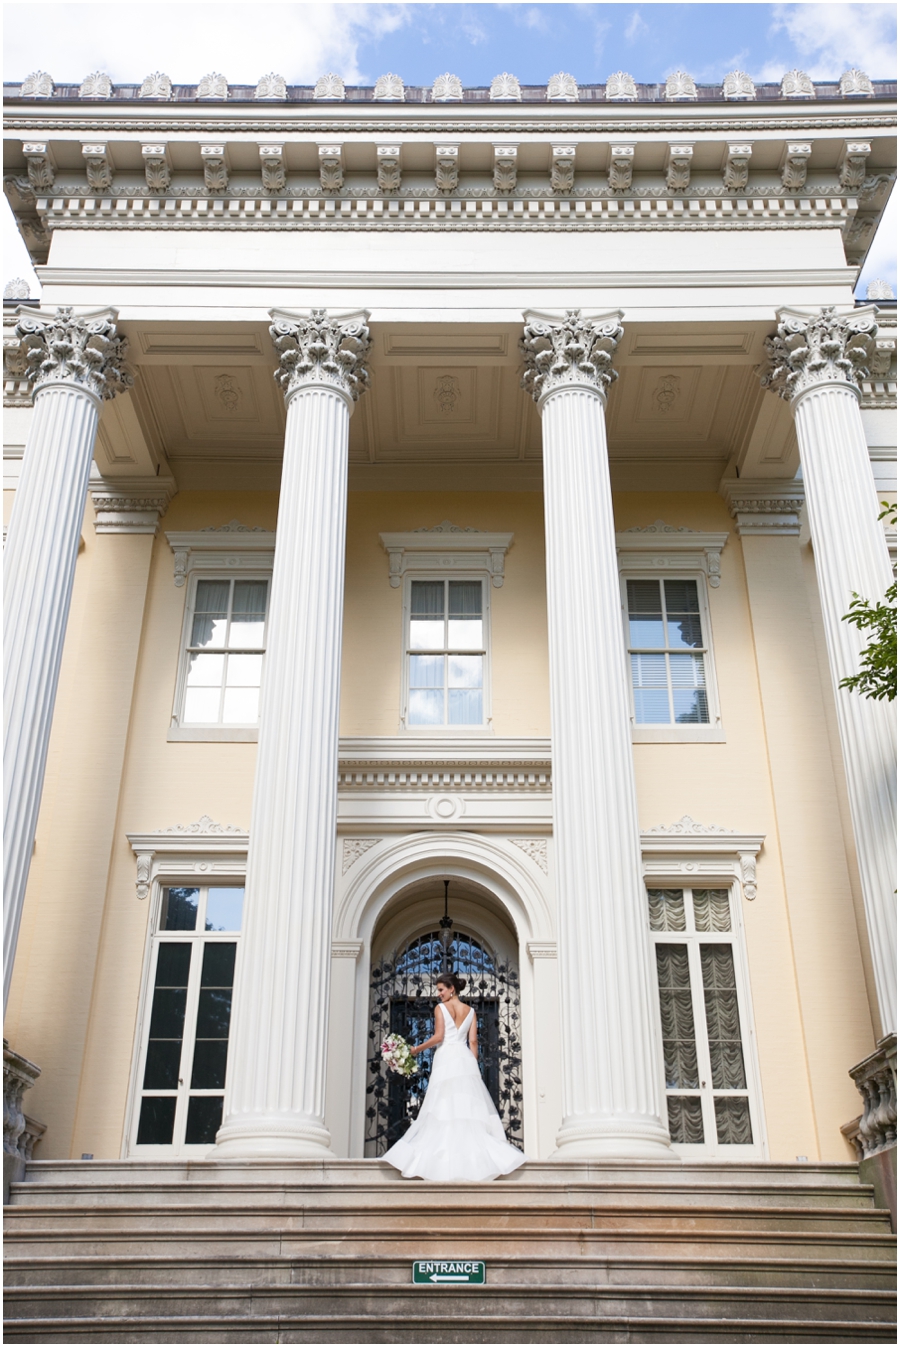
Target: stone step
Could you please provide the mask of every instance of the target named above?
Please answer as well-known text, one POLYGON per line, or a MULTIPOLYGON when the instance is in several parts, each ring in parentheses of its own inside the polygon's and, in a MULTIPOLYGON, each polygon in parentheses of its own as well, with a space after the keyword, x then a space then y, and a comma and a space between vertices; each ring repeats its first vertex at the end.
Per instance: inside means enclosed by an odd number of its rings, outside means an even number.
MULTIPOLYGON (((152 1255, 124 1257, 114 1255, 5 1258, 4 1279, 7 1288, 73 1285, 82 1287, 154 1284, 161 1281, 170 1286, 281 1285, 333 1287, 351 1283, 401 1286, 410 1283, 411 1259, 390 1256, 333 1254, 275 1255, 265 1258, 224 1255, 216 1257, 152 1255)), ((575 1257, 555 1258, 548 1255, 516 1256, 500 1252, 490 1260, 489 1275, 491 1286, 598 1286, 781 1287, 879 1290, 892 1292, 896 1286, 896 1267, 890 1260, 783 1258, 725 1259, 709 1257, 686 1258, 594 1257, 581 1251, 575 1257)))
MULTIPOLYGON (((76 1230, 84 1236, 114 1229, 117 1233, 166 1232, 181 1235, 218 1228, 251 1232, 277 1230, 285 1234, 341 1231, 415 1234, 433 1229, 435 1207, 408 1203, 402 1195, 380 1208, 362 1206, 335 1193, 325 1200, 306 1203, 207 1208, 171 1203, 164 1207, 126 1206, 19 1205, 6 1210, 5 1226, 8 1237, 15 1238, 19 1229, 37 1234, 76 1230)), ((747 1207, 740 1204, 708 1206, 645 1203, 639 1206, 572 1202, 562 1207, 519 1205, 513 1207, 496 1200, 471 1206, 459 1199, 453 1209, 478 1222, 479 1232, 525 1233, 544 1226, 559 1231, 631 1231, 747 1233, 769 1232, 863 1234, 889 1231, 889 1213, 874 1208, 816 1207, 747 1207)))
POLYGON ((399 1285, 348 1284, 338 1287, 263 1287, 229 1286, 176 1288, 165 1283, 114 1287, 43 1286, 37 1292, 23 1288, 4 1289, 4 1313, 8 1323, 40 1314, 44 1318, 139 1318, 148 1314, 178 1317, 243 1318, 250 1315, 277 1316, 322 1316, 331 1312, 376 1318, 386 1309, 412 1317, 421 1311, 422 1303, 441 1296, 449 1314, 501 1313, 513 1319, 541 1315, 587 1318, 644 1318, 657 1315, 672 1319, 726 1318, 800 1320, 889 1323, 895 1319, 896 1297, 891 1291, 743 1288, 535 1286, 517 1287, 486 1285, 478 1288, 399 1285))
POLYGON ((897 1341, 893 1325, 861 1321, 758 1319, 719 1318, 609 1317, 597 1318, 545 1315, 511 1317, 504 1314, 455 1312, 451 1303, 437 1296, 432 1307, 407 1316, 382 1310, 377 1317, 337 1314, 319 1316, 159 1317, 28 1319, 6 1322, 4 1342, 59 1343, 243 1343, 264 1344, 319 1343, 375 1344, 436 1343, 643 1343, 868 1343, 897 1341))

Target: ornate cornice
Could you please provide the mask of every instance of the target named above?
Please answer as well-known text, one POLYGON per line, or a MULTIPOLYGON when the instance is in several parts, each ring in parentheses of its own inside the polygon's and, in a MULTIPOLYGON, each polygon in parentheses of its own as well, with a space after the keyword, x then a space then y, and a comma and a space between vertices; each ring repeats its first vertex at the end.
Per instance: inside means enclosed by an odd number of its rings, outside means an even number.
POLYGON ((99 534, 144 534, 153 536, 157 533, 160 519, 165 513, 171 496, 174 492, 174 482, 160 485, 158 481, 153 485, 147 486, 125 480, 114 483, 108 482, 98 489, 92 489, 91 495, 95 513, 95 531, 99 534))
POLYGON ((269 330, 279 356, 279 367, 274 374, 287 399, 304 387, 324 384, 341 393, 352 403, 367 389, 370 380, 365 360, 371 345, 366 312, 330 317, 324 309, 314 309, 307 315, 278 310, 271 310, 272 323, 269 330))
POLYGON ((811 389, 822 386, 845 386, 859 395, 861 382, 867 379, 876 352, 877 308, 872 305, 859 308, 842 317, 831 305, 813 314, 785 308, 779 311, 776 333, 765 340, 766 362, 761 380, 763 387, 790 401, 811 389))
POLYGON ((800 514, 804 501, 803 485, 793 482, 780 483, 776 480, 760 480, 737 479, 724 481, 720 487, 720 493, 727 502, 739 536, 800 536, 800 514))
POLYGON ((550 394, 568 388, 589 388, 605 399, 608 388, 619 376, 612 366, 612 357, 624 333, 621 310, 587 319, 579 309, 566 311, 564 316, 526 312, 524 332, 519 344, 525 363, 522 385, 540 407, 550 394))
POLYGON ((134 380, 125 363, 128 347, 127 339, 118 335, 115 320, 118 313, 111 309, 76 316, 71 306, 58 309, 53 316, 19 308, 15 332, 36 395, 44 387, 61 383, 71 384, 101 401, 132 388, 134 380))

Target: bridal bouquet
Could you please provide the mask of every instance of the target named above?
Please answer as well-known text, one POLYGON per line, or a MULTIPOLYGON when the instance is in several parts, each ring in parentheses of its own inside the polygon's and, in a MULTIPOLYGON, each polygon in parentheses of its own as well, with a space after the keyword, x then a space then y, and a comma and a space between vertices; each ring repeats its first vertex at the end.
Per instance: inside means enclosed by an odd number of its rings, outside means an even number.
POLYGON ((382 1056, 391 1071, 407 1077, 418 1072, 418 1066, 407 1042, 401 1035, 391 1034, 384 1040, 381 1050, 382 1056))

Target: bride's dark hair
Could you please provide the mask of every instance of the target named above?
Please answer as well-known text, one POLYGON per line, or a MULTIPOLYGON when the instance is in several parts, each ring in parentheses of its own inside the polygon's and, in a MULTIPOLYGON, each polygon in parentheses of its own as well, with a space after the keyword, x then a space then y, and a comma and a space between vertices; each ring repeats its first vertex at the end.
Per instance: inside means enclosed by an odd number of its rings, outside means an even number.
POLYGON ((466 979, 453 972, 439 974, 436 979, 436 983, 451 987, 459 995, 464 989, 466 985, 466 979))

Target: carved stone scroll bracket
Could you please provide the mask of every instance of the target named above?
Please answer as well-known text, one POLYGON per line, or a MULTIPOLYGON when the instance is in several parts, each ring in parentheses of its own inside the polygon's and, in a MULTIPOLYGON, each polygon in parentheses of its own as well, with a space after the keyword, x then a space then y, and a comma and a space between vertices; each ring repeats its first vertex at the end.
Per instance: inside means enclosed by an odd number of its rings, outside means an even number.
POLYGON ((681 880, 706 886, 729 881, 739 883, 745 900, 754 901, 757 896, 757 858, 765 840, 764 835, 741 833, 715 825, 701 824, 687 815, 672 825, 652 827, 641 834, 644 876, 650 882, 663 883, 681 880))
POLYGON ((765 339, 766 361, 762 370, 761 385, 789 401, 814 386, 843 384, 859 391, 861 383, 868 377, 876 350, 877 328, 877 306, 865 305, 845 316, 839 315, 831 305, 815 313, 786 309, 779 310, 776 334, 765 339))
POLYGON ((518 144, 509 141, 495 144, 493 148, 493 184, 496 191, 505 194, 511 193, 515 189, 517 181, 518 144))
POLYGON ((862 187, 866 177, 866 164, 872 148, 870 141, 844 141, 838 167, 839 184, 846 192, 858 192, 862 187))
POLYGON ((675 192, 683 192, 690 186, 691 166, 694 150, 693 143, 682 142, 674 143, 668 145, 665 168, 666 172, 666 184, 669 190, 675 192))
POLYGON ((459 162, 459 145, 442 142, 435 146, 435 181, 437 189, 447 194, 453 191, 458 187, 459 162))
POLYGON ((574 175, 576 147, 573 143, 566 144, 554 144, 551 148, 551 188, 555 193, 564 194, 571 193, 574 189, 574 175))
POLYGON ((39 192, 51 188, 55 180, 56 166, 49 144, 41 141, 26 141, 22 147, 27 169, 28 182, 34 191, 39 192))
POLYGON ((270 192, 279 192, 285 189, 286 181, 286 164, 284 154, 284 148, 282 144, 269 141, 258 144, 262 182, 264 189, 270 192))
POLYGON ((783 186, 789 190, 799 190, 805 186, 807 175, 808 162, 812 152, 812 142, 787 142, 781 164, 781 178, 783 186))
POLYGON ((632 528, 616 534, 616 546, 620 557, 626 558, 629 572, 645 572, 658 575, 668 569, 701 571, 706 574, 710 588, 717 589, 721 583, 721 553, 728 541, 729 533, 709 533, 666 525, 661 519, 646 528, 632 528))
POLYGON ((443 525, 434 530, 421 530, 404 533, 384 533, 379 535, 389 560, 389 582, 392 588, 399 588, 407 570, 445 572, 449 570, 483 570, 490 576, 492 587, 501 588, 505 577, 505 557, 515 538, 512 533, 492 533, 443 525))
POLYGON ((107 399, 133 387, 134 378, 125 362, 128 350, 127 340, 118 334, 116 324, 117 310, 109 309, 76 316, 71 307, 61 307, 53 314, 44 314, 22 307, 18 311, 15 335, 20 341, 29 375, 37 394, 45 384, 70 382, 99 399, 107 399))
POLYGON ((100 192, 108 192, 112 187, 114 171, 108 145, 104 142, 82 143, 82 155, 84 160, 88 184, 91 189, 100 192))
POLYGON ((229 167, 226 147, 224 143, 200 145, 200 152, 203 164, 204 176, 204 183, 207 191, 218 193, 227 190, 229 179, 229 167))
POLYGON ((632 185, 632 175, 635 150, 635 145, 613 144, 610 150, 610 163, 608 179, 610 189, 616 192, 623 192, 629 190, 632 185))
POLYGON ((150 892, 153 855, 152 851, 140 851, 136 852, 136 896, 138 900, 146 900, 150 892))
POLYGON ((330 143, 318 145, 318 155, 320 183, 323 192, 334 193, 339 192, 343 185, 343 166, 342 145, 330 143))
POLYGON ((729 143, 726 147, 723 164, 723 180, 725 188, 732 191, 744 191, 748 185, 750 164, 753 148, 752 143, 729 143))
POLYGON ((367 311, 331 316, 323 309, 313 309, 306 315, 276 309, 271 311, 272 322, 269 331, 279 355, 279 366, 274 376, 288 398, 300 387, 324 384, 343 394, 353 404, 370 384, 367 359, 371 344, 367 311))
POLYGON ((171 163, 168 151, 168 146, 164 143, 155 143, 141 145, 141 153, 143 158, 146 182, 150 191, 161 193, 167 191, 171 182, 171 163))
POLYGON ((377 178, 379 190, 387 195, 399 191, 401 184, 401 167, 400 160, 401 148, 399 144, 377 146, 376 150, 377 164, 377 178))
POLYGON ((531 312, 525 314, 525 326, 520 345, 525 367, 521 384, 540 406, 548 394, 569 386, 590 387, 605 397, 609 387, 618 376, 612 365, 613 355, 625 331, 620 325, 621 311, 593 317, 583 315, 581 310, 571 310, 560 316, 531 312))
MULTIPOLYGON (((10 1184, 21 1180, 29 1154, 28 1124, 22 1105, 25 1092, 34 1085, 41 1073, 40 1067, 12 1050, 4 1038, 3 1043, 3 1093, 4 1097, 3 1138, 4 1162, 4 1203, 8 1202, 10 1184)), ((41 1135, 44 1129, 41 1124, 35 1124, 41 1135)))

